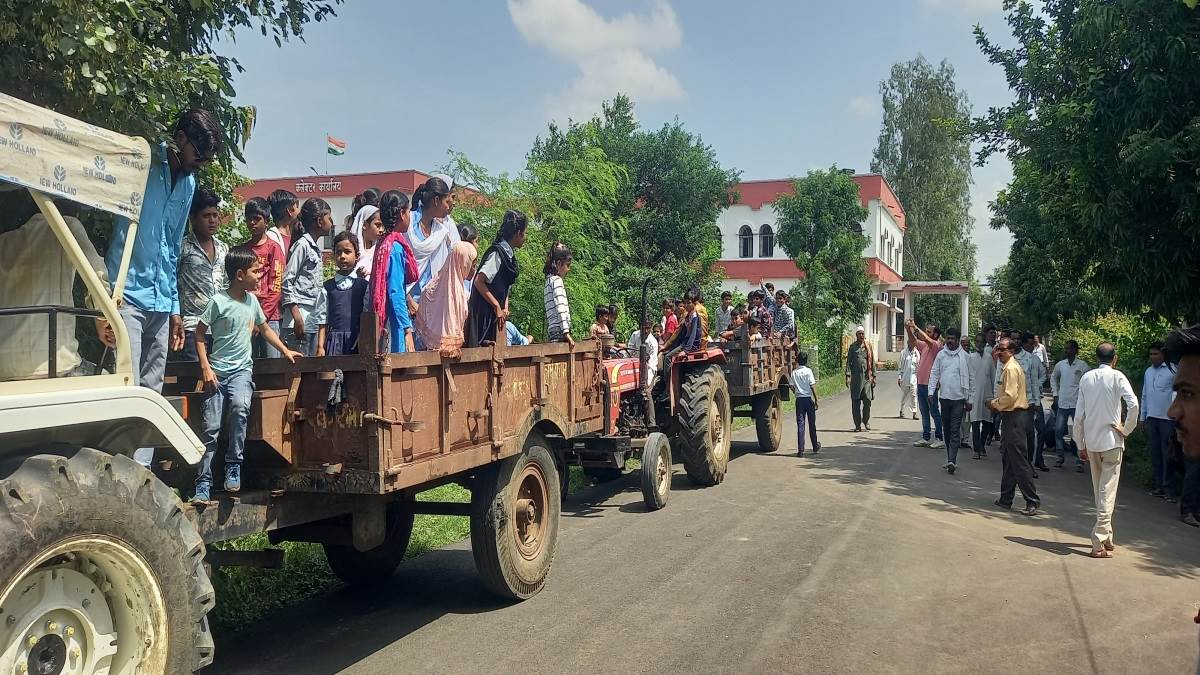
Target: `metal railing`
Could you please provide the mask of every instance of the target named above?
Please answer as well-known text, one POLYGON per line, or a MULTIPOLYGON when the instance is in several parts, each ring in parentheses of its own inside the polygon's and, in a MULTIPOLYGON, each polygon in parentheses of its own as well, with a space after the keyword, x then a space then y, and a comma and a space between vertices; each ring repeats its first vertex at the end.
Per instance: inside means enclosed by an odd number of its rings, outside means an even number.
POLYGON ((49 324, 48 339, 48 378, 57 378, 58 321, 59 314, 66 314, 78 317, 83 316, 98 318, 104 318, 102 311, 96 310, 66 306, 50 305, 43 306, 0 308, 0 317, 34 315, 43 314, 47 315, 49 324))

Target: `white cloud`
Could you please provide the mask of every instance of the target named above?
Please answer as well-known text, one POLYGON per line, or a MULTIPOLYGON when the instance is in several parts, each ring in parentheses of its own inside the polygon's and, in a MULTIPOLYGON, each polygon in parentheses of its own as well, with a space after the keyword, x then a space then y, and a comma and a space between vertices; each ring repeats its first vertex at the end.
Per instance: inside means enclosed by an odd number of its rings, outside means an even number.
POLYGON ((848 109, 850 113, 857 117, 870 117, 876 115, 880 109, 879 100, 874 97, 863 95, 855 95, 848 101, 848 109))
POLYGON ((684 89, 674 75, 653 60, 649 54, 677 49, 682 43, 682 31, 672 7, 664 0, 655 0, 647 12, 639 13, 632 12, 606 19, 581 0, 508 0, 507 5, 514 24, 525 40, 577 65, 580 74, 561 92, 548 96, 546 103, 554 116, 585 117, 598 110, 601 102, 619 92, 627 94, 635 100, 669 100, 684 97, 684 89))

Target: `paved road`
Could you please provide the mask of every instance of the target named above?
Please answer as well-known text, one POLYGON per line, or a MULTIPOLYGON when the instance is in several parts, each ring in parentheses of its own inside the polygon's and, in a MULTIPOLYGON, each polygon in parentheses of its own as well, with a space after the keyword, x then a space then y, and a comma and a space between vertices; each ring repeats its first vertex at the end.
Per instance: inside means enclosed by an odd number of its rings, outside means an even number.
MULTIPOLYGON (((231 644, 219 644, 215 673, 376 673, 761 672, 845 673, 922 672, 1192 673, 1197 658, 1196 605, 1200 600, 1200 533, 1172 519, 1173 508, 1126 485, 1116 513, 1117 557, 1106 561, 1087 558, 1091 494, 1087 476, 1061 471, 1039 478, 1046 514, 1032 519, 993 508, 1000 462, 963 460, 955 477, 939 470, 943 451, 913 448, 919 422, 877 417, 873 432, 850 432, 848 401, 843 398, 827 401, 818 420, 826 450, 816 457, 794 457, 795 421, 785 427, 785 450, 773 455, 753 454, 752 429, 741 431, 727 480, 716 488, 692 489, 678 468, 671 502, 664 511, 645 514, 634 477, 572 497, 567 506, 551 582, 535 599, 516 605, 499 604, 481 588, 465 543, 430 553, 401 567, 392 585, 366 596, 339 590, 274 616, 231 644)), ((882 387, 875 411, 886 414, 898 406, 894 388, 882 387)))

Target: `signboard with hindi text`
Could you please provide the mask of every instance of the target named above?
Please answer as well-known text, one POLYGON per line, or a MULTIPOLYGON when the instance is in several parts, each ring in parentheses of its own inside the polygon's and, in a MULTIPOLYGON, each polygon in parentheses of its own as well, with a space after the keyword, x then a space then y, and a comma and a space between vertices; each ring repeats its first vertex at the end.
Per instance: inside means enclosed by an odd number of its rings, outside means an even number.
POLYGON ((0 181, 15 184, 135 220, 139 218, 151 160, 150 148, 146 140, 122 135, 75 119, 0 93, 0 181))

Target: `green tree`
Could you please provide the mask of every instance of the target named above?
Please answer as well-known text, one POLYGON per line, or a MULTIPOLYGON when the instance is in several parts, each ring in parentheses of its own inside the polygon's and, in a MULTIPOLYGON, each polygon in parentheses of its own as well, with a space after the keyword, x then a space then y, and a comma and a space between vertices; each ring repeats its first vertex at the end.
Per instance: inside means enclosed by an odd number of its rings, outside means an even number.
POLYGON ((868 241, 853 228, 867 218, 868 212, 861 204, 858 186, 850 175, 834 167, 826 171, 811 171, 803 178, 794 180, 795 194, 781 196, 773 203, 778 216, 779 239, 783 248, 806 275, 793 292, 797 315, 823 324, 832 318, 839 330, 864 316, 870 310, 870 280, 865 271, 861 254, 868 241))
POLYGON ((1200 53, 1200 14, 1180 0, 1083 0, 1045 3, 1039 12, 1030 2, 1005 1, 1007 21, 1016 43, 1011 47, 1000 45, 977 27, 976 40, 989 60, 1003 69, 1016 98, 1011 105, 993 109, 970 125, 976 139, 982 142, 979 160, 1004 151, 1014 163, 1014 181, 1005 195, 1007 212, 996 223, 1014 232, 1014 249, 1024 256, 1033 247, 1055 262, 1054 274, 1068 282, 1071 292, 1089 292, 1100 306, 1136 314, 1145 310, 1174 321, 1200 318, 1200 267, 1194 260, 1200 237, 1200 82, 1195 76, 1196 53, 1200 53))
MULTIPOLYGON (((720 255, 716 217, 729 200, 731 190, 738 180, 739 172, 720 166, 713 149, 676 120, 656 130, 643 130, 634 117, 632 101, 620 93, 612 101, 604 103, 600 114, 585 122, 569 122, 564 128, 551 123, 546 135, 536 140, 528 158, 531 164, 576 157, 586 148, 596 146, 625 170, 613 209, 614 222, 627 224, 630 247, 618 247, 607 253, 615 259, 617 271, 628 276, 645 273, 661 279, 678 279, 686 283, 669 291, 676 295, 689 284, 712 285, 713 267, 720 255)), ((622 241, 622 232, 612 232, 611 241, 622 241)))
MULTIPOLYGON (((912 60, 893 65, 889 78, 880 84, 884 117, 870 170, 885 176, 904 208, 907 226, 903 245, 904 277, 908 280, 973 280, 976 267, 970 211, 971 155, 969 140, 960 131, 970 118, 971 108, 966 93, 957 87, 954 68, 945 60, 935 67, 921 55, 912 60)), ((942 326, 957 325, 958 307, 957 299, 938 296, 917 296, 915 311, 920 319, 942 326)))

